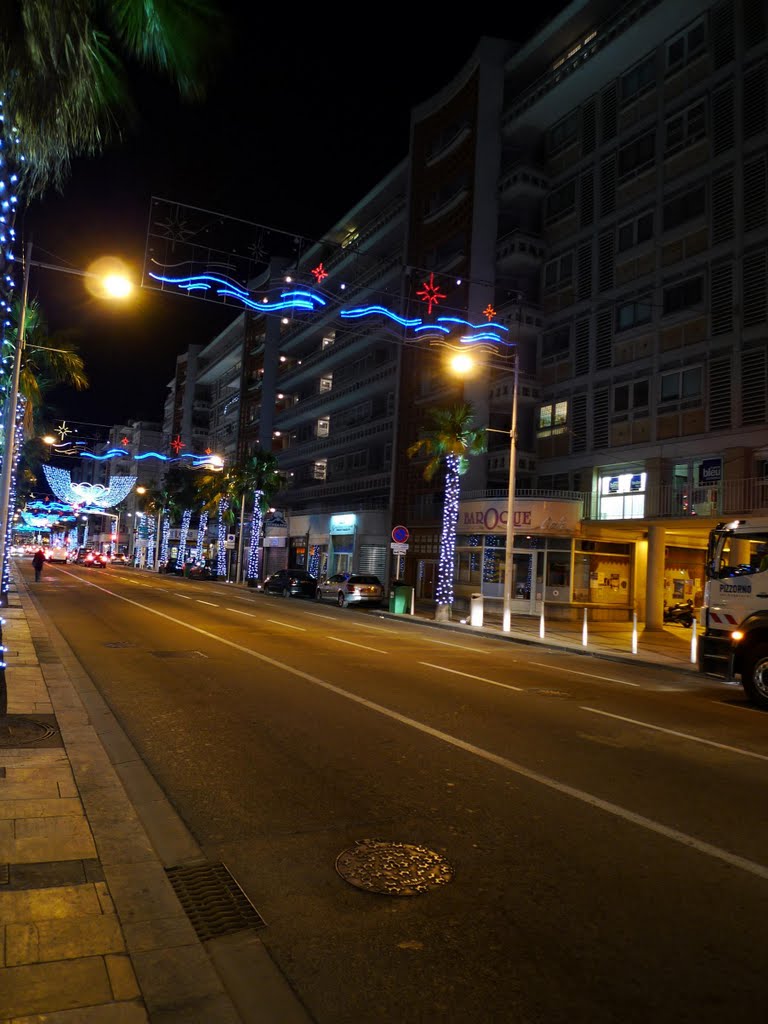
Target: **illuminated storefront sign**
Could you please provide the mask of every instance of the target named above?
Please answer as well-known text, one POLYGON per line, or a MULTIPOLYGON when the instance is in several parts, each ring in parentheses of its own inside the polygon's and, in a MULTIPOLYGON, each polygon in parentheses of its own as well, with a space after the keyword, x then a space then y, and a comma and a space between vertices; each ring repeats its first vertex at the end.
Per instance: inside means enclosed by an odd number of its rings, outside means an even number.
POLYGON ((355 532, 356 522, 356 514, 339 514, 330 516, 330 534, 350 534, 355 532))
MULTIPOLYGON (((581 503, 577 501, 556 501, 552 500, 528 501, 515 501, 513 509, 513 526, 516 531, 525 532, 574 532, 578 526, 581 516, 581 503)), ((458 529, 493 533, 505 533, 507 526, 507 505, 491 501, 460 501, 458 529)))

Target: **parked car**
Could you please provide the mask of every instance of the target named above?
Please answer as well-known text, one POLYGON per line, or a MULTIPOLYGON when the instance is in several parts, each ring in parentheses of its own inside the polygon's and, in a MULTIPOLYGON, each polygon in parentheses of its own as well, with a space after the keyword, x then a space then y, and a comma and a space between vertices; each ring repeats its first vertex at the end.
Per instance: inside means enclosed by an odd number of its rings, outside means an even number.
POLYGON ((85 555, 81 564, 87 567, 93 567, 104 568, 108 564, 107 557, 99 552, 93 551, 88 551, 85 555))
POLYGON ((215 569, 209 562, 197 562, 193 563, 187 563, 185 567, 185 575, 192 579, 208 580, 217 578, 217 574, 215 569))
POLYGON ((333 600, 341 607, 345 607, 351 604, 366 604, 374 606, 380 606, 384 598, 384 587, 378 576, 367 574, 338 573, 332 576, 318 584, 316 594, 317 601, 333 600))
POLYGON ((127 554, 123 553, 116 553, 111 555, 109 559, 109 565, 126 565, 130 564, 130 560, 127 554))
POLYGON ((179 575, 183 575, 183 566, 176 557, 170 557, 159 562, 158 568, 158 572, 163 573, 179 575))
POLYGON ((261 589, 266 593, 279 594, 285 597, 302 596, 312 598, 316 595, 317 579, 305 570, 281 569, 270 575, 263 581, 261 589))

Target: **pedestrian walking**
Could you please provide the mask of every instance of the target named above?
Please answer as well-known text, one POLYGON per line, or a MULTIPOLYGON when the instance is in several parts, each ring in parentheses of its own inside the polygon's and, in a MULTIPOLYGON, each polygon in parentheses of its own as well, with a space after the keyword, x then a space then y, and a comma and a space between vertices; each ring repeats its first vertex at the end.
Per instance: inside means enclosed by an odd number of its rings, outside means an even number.
POLYGON ((43 549, 38 549, 32 557, 32 562, 35 572, 35 581, 39 581, 41 576, 42 569, 45 562, 45 557, 43 549))

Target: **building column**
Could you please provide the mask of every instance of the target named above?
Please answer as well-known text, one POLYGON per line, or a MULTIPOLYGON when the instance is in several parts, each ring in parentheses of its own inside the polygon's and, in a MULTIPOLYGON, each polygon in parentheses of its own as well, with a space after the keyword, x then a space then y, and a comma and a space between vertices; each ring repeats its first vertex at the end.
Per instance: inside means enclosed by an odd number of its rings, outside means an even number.
POLYGON ((646 605, 645 630, 661 630, 663 626, 663 605, 665 557, 665 536, 666 532, 663 526, 656 525, 648 527, 648 545, 646 587, 646 605))

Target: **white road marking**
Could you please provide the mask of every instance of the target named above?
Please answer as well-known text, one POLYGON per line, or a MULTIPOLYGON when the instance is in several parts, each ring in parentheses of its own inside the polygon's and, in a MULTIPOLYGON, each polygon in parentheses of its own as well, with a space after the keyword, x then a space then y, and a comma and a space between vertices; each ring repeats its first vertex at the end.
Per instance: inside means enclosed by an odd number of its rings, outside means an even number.
POLYGON ((377 653, 386 655, 390 652, 380 650, 364 645, 356 643, 336 637, 328 636, 329 639, 348 645, 357 647, 377 653))
POLYGON ((524 692, 524 688, 519 687, 463 672, 442 666, 424 662, 419 662, 419 664, 442 671, 462 676, 480 681, 492 685, 520 692, 524 692))
POLYGON ((476 648, 459 644, 455 644, 448 642, 436 640, 430 637, 421 636, 422 639, 428 642, 451 647, 470 651, 473 653, 485 655, 491 652, 476 648))
POLYGON ((321 618, 330 621, 338 621, 336 617, 325 614, 309 612, 304 613, 310 616, 321 618))
POLYGON ((277 624, 283 627, 296 630, 302 631, 306 631, 306 628, 289 624, 279 620, 267 619, 266 621, 277 624))
MULTIPOLYGON (((570 674, 582 675, 592 679, 598 679, 606 681, 616 682, 626 686, 639 687, 642 685, 615 677, 607 677, 591 673, 582 672, 568 668, 558 669, 558 670, 570 674)), ((552 670, 554 666, 546 664, 532 661, 527 663, 539 667, 543 667, 552 670)))
POLYGON ((768 881, 768 866, 755 862, 641 815, 582 790, 557 781, 468 742, 432 727, 305 672, 206 630, 183 621, 93 583, 85 583, 118 600, 138 607, 155 617, 159 617, 229 647, 349 701, 440 741, 491 763, 521 777, 677 843, 768 881))
POLYGON ((229 607, 225 609, 232 612, 250 617, 256 617, 255 613, 235 608, 229 607))
POLYGON ((218 604, 207 601, 200 599, 196 599, 198 604, 199 603, 213 607, 219 607, 219 605, 218 604))
POLYGON ((175 596, 185 599, 190 600, 194 600, 189 595, 181 594, 182 593, 175 592, 175 596))
POLYGON ((648 729, 716 748, 765 761, 768 761, 768 756, 744 749, 720 743, 686 733, 680 732, 656 725, 603 711, 598 709, 582 706, 581 710, 621 721, 648 729))

